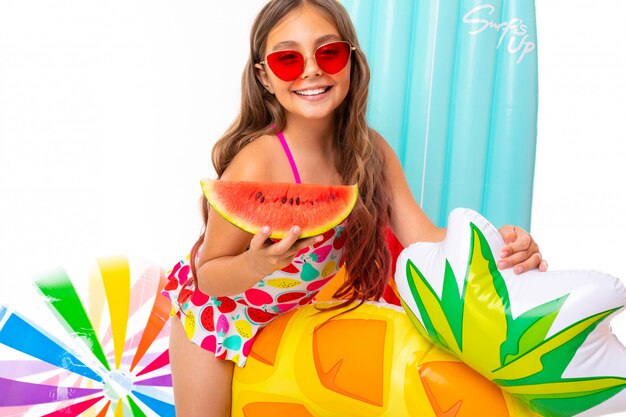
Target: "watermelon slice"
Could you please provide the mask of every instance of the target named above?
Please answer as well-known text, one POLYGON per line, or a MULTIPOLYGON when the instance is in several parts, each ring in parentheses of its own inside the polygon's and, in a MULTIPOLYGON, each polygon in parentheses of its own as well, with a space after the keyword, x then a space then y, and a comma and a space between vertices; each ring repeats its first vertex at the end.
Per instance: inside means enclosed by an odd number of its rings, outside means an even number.
POLYGON ((228 181, 204 179, 200 184, 209 203, 220 215, 233 224, 248 232, 255 234, 265 225, 271 227, 270 238, 283 238, 294 225, 298 225, 301 229, 300 239, 321 234, 336 226, 347 217, 355 205, 358 193, 357 185, 348 186, 263 182, 228 181))

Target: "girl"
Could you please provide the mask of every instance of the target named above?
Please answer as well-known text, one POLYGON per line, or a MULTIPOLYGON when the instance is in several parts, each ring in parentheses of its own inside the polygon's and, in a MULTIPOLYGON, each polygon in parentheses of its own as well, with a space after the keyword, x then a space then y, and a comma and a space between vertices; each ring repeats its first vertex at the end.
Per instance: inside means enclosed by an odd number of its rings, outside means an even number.
MULTIPOLYGON (((231 404, 231 382, 234 363, 243 366, 258 330, 278 314, 310 301, 322 285, 336 273, 345 258, 349 280, 334 294, 339 298, 347 298, 346 305, 356 300, 380 299, 392 268, 385 237, 385 228, 390 227, 404 246, 417 241, 441 241, 446 231, 434 226, 414 200, 397 157, 385 140, 366 124, 369 69, 346 11, 336 0, 272 0, 260 11, 252 27, 249 59, 243 75, 240 116, 213 148, 213 162, 219 178, 227 180, 345 184, 359 183, 359 200, 347 220, 322 236, 298 240, 300 230, 296 224, 285 238, 275 243, 268 242, 269 226, 254 237, 232 225, 204 203, 205 231, 191 251, 190 259, 198 262, 180 263, 174 268, 167 288, 178 313, 173 319, 170 340, 170 356, 177 416, 229 416, 231 404), (286 288, 299 292, 301 298, 280 303, 277 296, 286 288), (312 257, 310 246, 330 246, 327 257, 312 257), (185 329, 179 319, 183 313, 186 325, 185 329), (195 291, 189 290, 189 283, 195 284, 195 291)), ((508 225, 500 231, 508 245, 501 255, 500 267, 514 266, 517 273, 536 267, 546 270, 537 246, 527 232, 508 225)))

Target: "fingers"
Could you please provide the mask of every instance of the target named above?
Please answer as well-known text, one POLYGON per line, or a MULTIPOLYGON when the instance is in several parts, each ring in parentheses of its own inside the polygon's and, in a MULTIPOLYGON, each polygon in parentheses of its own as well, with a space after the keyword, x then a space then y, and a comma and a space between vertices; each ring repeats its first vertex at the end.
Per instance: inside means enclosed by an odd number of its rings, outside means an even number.
POLYGON ((505 246, 502 250, 500 254, 501 258, 505 258, 517 253, 524 252, 536 252, 538 248, 537 246, 529 234, 525 232, 523 234, 518 231, 516 234, 516 239, 505 246))
POLYGON ((506 267, 516 265, 521 263, 528 259, 535 254, 539 253, 538 246, 532 242, 529 246, 524 249, 512 252, 510 245, 502 249, 500 253, 501 258, 498 264, 506 267))
POLYGON ((508 266, 514 266, 513 270, 518 275, 530 270, 534 269, 540 266, 542 261, 542 255, 538 252, 534 252, 528 256, 523 258, 523 260, 518 262, 511 262, 508 266))
POLYGON ((534 252, 530 257, 520 264, 519 264, 514 267, 514 271, 516 274, 520 274, 529 270, 535 269, 541 264, 542 258, 541 254, 538 252, 534 252))
POLYGON ((270 233, 270 229, 268 226, 264 226, 251 240, 249 245, 250 249, 252 249, 256 250, 260 249, 264 246, 266 241, 268 238, 270 233))
POLYGON ((303 249, 310 246, 323 240, 323 237, 318 235, 319 236, 308 237, 310 238, 299 239, 299 240, 295 242, 297 243, 291 248, 294 249, 294 255, 301 251, 303 249))
POLYGON ((290 230, 285 236, 282 240, 276 243, 271 247, 270 252, 273 255, 279 255, 287 253, 297 240, 298 240, 301 230, 299 226, 293 226, 290 230))
MULTIPOLYGON (((268 246, 268 255, 281 257, 284 255, 288 257, 293 256, 301 250, 322 240, 323 236, 314 236, 303 239, 299 239, 301 228, 295 225, 280 241, 268 246)), ((255 235, 250 243, 250 249, 259 249, 265 246, 268 238, 271 232, 270 228, 266 226, 259 233, 255 235)))
POLYGON ((249 248, 253 256, 254 262, 260 271, 265 275, 281 268, 293 261, 298 252, 304 248, 323 240, 323 236, 315 236, 302 239, 298 239, 302 228, 295 226, 279 241, 275 243, 269 243, 268 238, 271 233, 270 227, 264 226, 250 241, 249 248))
POLYGON ((517 228, 514 226, 509 225, 505 225, 499 229, 500 233, 502 236, 505 243, 506 244, 513 242, 517 239, 517 228))
POLYGON ((538 246, 529 233, 519 227, 511 226, 503 226, 500 231, 506 244, 502 249, 500 253, 501 258, 498 262, 498 268, 502 269, 514 267, 514 273, 519 274, 537 268, 543 272, 547 271, 548 266, 546 261, 543 259, 538 246))

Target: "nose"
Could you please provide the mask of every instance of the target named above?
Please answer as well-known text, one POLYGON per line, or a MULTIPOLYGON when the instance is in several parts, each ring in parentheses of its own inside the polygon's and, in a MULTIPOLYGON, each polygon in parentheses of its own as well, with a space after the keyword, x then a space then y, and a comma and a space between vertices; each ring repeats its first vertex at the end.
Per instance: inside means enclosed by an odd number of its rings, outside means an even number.
POLYGON ((304 58, 305 62, 304 63, 304 70, 301 76, 302 79, 314 76, 321 76, 322 71, 317 64, 315 60, 314 55, 309 56, 304 58))

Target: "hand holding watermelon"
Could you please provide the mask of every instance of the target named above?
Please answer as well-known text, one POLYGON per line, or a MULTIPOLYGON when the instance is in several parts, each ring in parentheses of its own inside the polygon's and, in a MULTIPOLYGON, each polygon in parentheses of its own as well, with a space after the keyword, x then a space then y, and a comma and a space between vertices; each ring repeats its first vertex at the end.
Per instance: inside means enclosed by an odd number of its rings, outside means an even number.
POLYGON ((271 234, 271 230, 269 226, 264 226, 252 239, 247 252, 249 264, 251 269, 257 272, 262 276, 266 276, 277 270, 284 268, 291 263, 299 251, 322 240, 322 236, 317 236, 300 239, 299 238, 302 229, 298 226, 293 226, 287 233, 283 239, 274 243, 268 239, 271 234))

